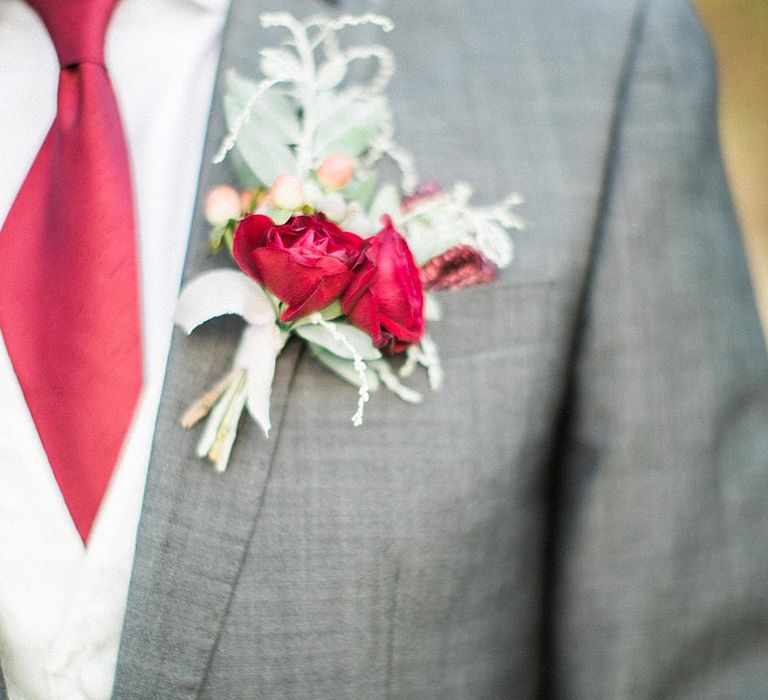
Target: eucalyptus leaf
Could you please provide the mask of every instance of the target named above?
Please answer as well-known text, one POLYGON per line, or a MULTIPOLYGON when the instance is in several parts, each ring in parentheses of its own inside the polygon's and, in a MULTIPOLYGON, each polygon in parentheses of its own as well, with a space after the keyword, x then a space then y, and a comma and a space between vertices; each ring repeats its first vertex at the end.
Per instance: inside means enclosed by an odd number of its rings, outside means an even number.
MULTIPOLYGON (((278 175, 296 171, 296 160, 290 149, 284 144, 280 134, 272 127, 266 124, 263 117, 254 109, 249 119, 241 126, 236 143, 236 148, 248 168, 263 186, 268 187, 278 175)), ((237 104, 231 96, 227 95, 224 99, 225 114, 230 130, 242 111, 242 107, 237 104)))
POLYGON ((347 94, 328 103, 315 133, 314 152, 320 158, 332 153, 344 153, 354 158, 367 151, 381 132, 387 111, 385 100, 380 96, 364 96, 357 94, 347 94))
MULTIPOLYGON (((354 361, 343 359, 327 351, 316 345, 309 343, 310 348, 314 356, 325 366, 346 382, 356 387, 360 386, 360 377, 354 366, 354 361)), ((367 389, 371 392, 378 390, 380 385, 380 381, 376 373, 366 368, 365 376, 367 389)))
MULTIPOLYGON (((253 111, 257 112, 260 121, 268 122, 269 126, 285 145, 297 144, 301 133, 301 126, 294 100, 282 93, 278 87, 272 87, 267 90, 256 99, 253 111)), ((233 69, 226 73, 226 93, 234 102, 240 110, 244 109, 248 102, 257 91, 258 87, 257 83, 244 78, 233 69)))
POLYGON ((256 176, 239 151, 235 147, 227 156, 231 163, 236 174, 238 182, 243 189, 255 189, 263 186, 262 181, 256 176))
MULTIPOLYGON (((348 347, 336 338, 330 330, 323 325, 308 324, 296 327, 295 332, 309 342, 319 346, 335 355, 349 360, 353 360, 353 355, 348 347)), ((373 345, 371 337, 363 331, 350 324, 339 322, 333 322, 337 330, 355 350, 363 360, 372 360, 381 358, 381 353, 373 345)))
POLYGON ((210 242, 210 246, 211 252, 216 252, 222 245, 225 232, 225 226, 216 226, 211 230, 209 238, 210 242))
MULTIPOLYGON (((248 118, 240 127, 237 139, 234 164, 243 184, 248 187, 259 185, 269 186, 278 175, 295 171, 296 164, 294 155, 289 146, 297 142, 300 134, 300 124, 296 109, 290 99, 273 87, 262 93, 254 102, 248 118)), ((228 71, 227 76, 227 93, 224 99, 225 114, 228 126, 231 130, 258 89, 258 85, 242 77, 234 71, 228 71)))
POLYGON ((293 212, 288 210, 273 208, 267 208, 266 214, 276 225, 281 225, 287 222, 289 218, 293 215, 293 212))
MULTIPOLYGON (((330 321, 338 318, 343 315, 340 300, 337 299, 327 306, 322 309, 318 312, 324 321, 330 321)), ((317 324, 315 313, 302 317, 292 322, 287 329, 290 331, 294 331, 303 326, 317 324)))
POLYGON ((335 300, 330 304, 320 311, 320 312, 324 320, 332 320, 342 315, 341 301, 335 300))
POLYGON ((353 201, 359 203, 361 207, 366 207, 372 196, 377 182, 377 175, 373 170, 361 178, 352 180, 348 185, 339 192, 347 202, 353 201))
POLYGON ((274 48, 266 48, 261 51, 261 56, 260 67, 265 76, 276 80, 299 81, 303 79, 304 71, 301 63, 295 54, 286 49, 274 48))

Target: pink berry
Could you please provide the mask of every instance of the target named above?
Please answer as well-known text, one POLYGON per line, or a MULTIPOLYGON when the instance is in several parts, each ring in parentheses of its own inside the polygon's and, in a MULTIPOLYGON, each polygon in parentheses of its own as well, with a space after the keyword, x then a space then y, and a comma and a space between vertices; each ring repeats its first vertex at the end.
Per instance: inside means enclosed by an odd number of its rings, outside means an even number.
POLYGON ((228 185, 218 185, 211 189, 208 194, 205 201, 204 208, 205 217, 212 226, 223 226, 231 219, 238 219, 241 213, 240 196, 234 188, 228 185))
POLYGON ((298 208, 303 204, 304 198, 303 186, 299 178, 291 174, 282 174, 275 179, 271 186, 270 190, 271 200, 277 208, 288 210, 293 210, 298 208))
POLYGON ((328 189, 340 189, 346 186, 352 178, 354 170, 354 162, 349 156, 338 153, 328 155, 317 169, 317 176, 320 183, 328 189))

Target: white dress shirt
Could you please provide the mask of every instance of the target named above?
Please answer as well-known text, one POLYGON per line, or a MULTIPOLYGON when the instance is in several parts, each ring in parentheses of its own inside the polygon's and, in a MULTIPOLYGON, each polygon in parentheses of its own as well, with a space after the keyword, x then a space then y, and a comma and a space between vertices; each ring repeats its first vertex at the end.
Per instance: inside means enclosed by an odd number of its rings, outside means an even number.
MULTIPOLYGON (((4 344, 0 341, 0 661, 11 700, 108 699, 112 687, 148 459, 172 327, 172 319, 193 208, 205 130, 228 0, 121 0, 115 11, 106 38, 106 60, 120 108, 130 153, 137 210, 142 286, 145 368, 143 393, 119 463, 85 548, 79 538, 57 486, 11 366, 4 344)), ((4 221, 55 115, 59 69, 52 43, 38 15, 21 0, 0 0, 0 222, 4 221)))

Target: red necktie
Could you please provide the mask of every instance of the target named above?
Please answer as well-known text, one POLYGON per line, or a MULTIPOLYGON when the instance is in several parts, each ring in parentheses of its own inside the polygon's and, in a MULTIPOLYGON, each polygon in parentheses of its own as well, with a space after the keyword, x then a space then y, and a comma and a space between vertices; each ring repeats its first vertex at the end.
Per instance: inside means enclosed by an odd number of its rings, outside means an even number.
POLYGON ((23 393, 54 473, 79 534, 86 541, 130 425, 141 388, 142 364, 134 213, 127 151, 115 97, 103 62, 105 29, 117 0, 28 0, 44 21, 54 43, 61 67, 56 117, 0 232, 0 328, 23 393))

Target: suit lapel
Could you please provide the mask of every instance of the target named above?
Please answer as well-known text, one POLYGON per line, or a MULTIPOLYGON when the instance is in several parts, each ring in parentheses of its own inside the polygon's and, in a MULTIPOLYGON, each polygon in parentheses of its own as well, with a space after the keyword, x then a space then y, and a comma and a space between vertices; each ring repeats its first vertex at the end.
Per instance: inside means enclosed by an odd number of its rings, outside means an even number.
MULTIPOLYGON (((243 325, 237 318, 215 320, 188 338, 175 331, 155 433, 113 693, 114 697, 193 697, 202 682, 248 544, 252 536, 277 445, 291 378, 301 354, 299 343, 289 343, 278 360, 272 395, 272 431, 267 441, 252 420, 244 419, 227 473, 219 474, 193 455, 199 430, 184 431, 177 420, 186 405, 227 371, 243 325)), ((226 27, 198 191, 198 201, 212 185, 224 181, 236 182, 231 169, 210 163, 226 131, 221 105, 224 72, 234 65, 248 75, 256 75, 257 44, 251 34, 258 29, 258 12, 266 8, 249 0, 234 0, 226 27)), ((212 259, 207 255, 207 227, 198 205, 193 221, 184 275, 186 280, 204 270, 228 264, 223 254, 212 259)), ((315 2, 297 0, 282 8, 304 15, 319 8, 315 2)))

